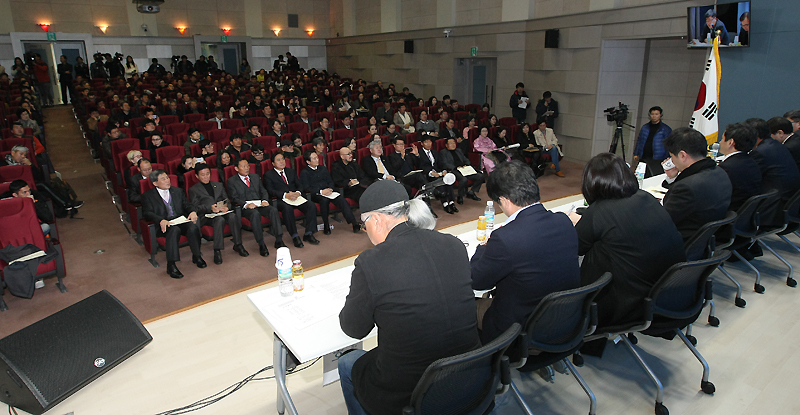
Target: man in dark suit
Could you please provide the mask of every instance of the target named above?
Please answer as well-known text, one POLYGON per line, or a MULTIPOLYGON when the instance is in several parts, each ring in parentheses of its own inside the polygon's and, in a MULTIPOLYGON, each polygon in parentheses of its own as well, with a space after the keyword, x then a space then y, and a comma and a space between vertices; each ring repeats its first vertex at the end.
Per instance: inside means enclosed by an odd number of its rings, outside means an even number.
POLYGON ((223 263, 221 252, 224 247, 224 228, 226 224, 229 226, 234 244, 233 250, 243 257, 250 255, 242 246, 241 231, 241 223, 233 213, 223 184, 215 181, 211 181, 211 172, 209 166, 203 162, 195 166, 195 173, 199 181, 189 189, 189 198, 195 211, 199 216, 197 223, 199 227, 211 225, 214 231, 214 263, 218 265, 223 263), (222 213, 224 215, 209 218, 204 215, 209 214, 217 214, 222 213))
POLYGON ((355 218, 344 196, 340 194, 335 198, 331 199, 329 196, 333 193, 334 182, 330 174, 326 168, 320 166, 318 154, 313 149, 305 152, 303 156, 308 166, 301 172, 300 177, 303 191, 309 193, 312 201, 320 205, 324 228, 323 233, 327 235, 331 234, 329 222, 329 207, 331 203, 335 204, 342 212, 348 224, 352 224, 353 232, 356 233, 360 232, 361 225, 355 218))
POLYGON ((168 107, 165 114, 163 115, 168 115, 177 116, 179 121, 179 122, 183 122, 184 111, 178 107, 177 101, 173 100, 169 102, 168 107))
POLYGON ((153 171, 151 163, 148 159, 140 159, 137 164, 138 173, 135 174, 126 178, 126 194, 128 203, 141 203, 140 181, 148 178, 150 174, 153 171))
POLYGON ((345 130, 348 132, 339 138, 342 139, 349 137, 352 137, 358 139, 356 125, 355 127, 354 122, 348 114, 342 120, 343 127, 339 130, 345 130))
POLYGON ((551 293, 578 287, 580 283, 580 272, 578 262, 578 240, 569 218, 560 213, 550 212, 541 205, 539 189, 532 169, 519 160, 499 164, 489 177, 487 184, 487 191, 491 199, 502 206, 503 211, 509 216, 508 220, 493 231, 485 244, 480 245, 471 259, 472 288, 478 290, 496 289, 492 299, 481 299, 475 304, 478 308, 478 322, 484 344, 496 338, 515 322, 523 324, 542 298, 551 293))
POLYGON ((282 240, 282 230, 280 218, 277 209, 269 205, 268 201, 269 197, 266 190, 262 185, 260 177, 254 174, 250 174, 250 166, 247 160, 240 160, 235 168, 237 175, 230 177, 227 181, 228 194, 234 205, 242 207, 242 217, 250 221, 253 234, 259 246, 260 255, 264 257, 270 255, 263 239, 262 217, 269 219, 270 223, 270 232, 275 238, 275 249, 286 246, 282 240))
MULTIPOLYGON (((439 159, 439 154, 433 148, 433 138, 425 133, 422 137, 422 151, 419 152, 419 167, 429 183, 442 177, 448 172, 443 168, 439 159)), ((435 191, 439 193, 439 198, 442 203, 445 212, 452 214, 458 212, 455 201, 453 186, 446 184, 438 187, 435 191)))
POLYGON ((762 180, 760 168, 756 162, 749 154, 756 142, 756 133, 754 129, 741 123, 737 123, 727 126, 720 144, 720 152, 725 155, 718 166, 728 174, 732 187, 732 193, 730 205, 728 210, 737 211, 748 198, 762 193, 762 180))
POLYGON ((453 119, 449 119, 445 121, 444 127, 440 129, 439 136, 441 138, 452 138, 457 139, 461 136, 459 132, 455 130, 455 123, 453 119))
POLYGON ((788 149, 799 169, 800 167, 800 136, 793 131, 793 124, 789 119, 782 117, 774 117, 767 122, 770 132, 772 138, 781 143, 788 149))
MULTIPOLYGON (((761 119, 749 119, 744 123, 755 129, 758 137, 755 148, 750 152, 750 156, 755 160, 761 170, 763 190, 778 189, 780 196, 780 200, 776 200, 773 205, 766 206, 762 209, 768 213, 760 218, 764 226, 780 225, 777 215, 779 207, 784 202, 788 201, 800 188, 800 172, 789 150, 783 145, 771 137, 768 123, 761 119)), ((757 248, 753 254, 758 255, 757 248)))
POLYGON ((709 222, 723 219, 726 215, 731 199, 732 187, 727 174, 721 169, 717 168, 715 161, 707 156, 707 145, 705 137, 699 131, 686 127, 682 127, 674 130, 664 141, 664 145, 676 167, 665 172, 668 177, 663 186, 670 188, 663 200, 663 204, 685 241, 693 235, 700 227, 709 222))
POLYGON ((328 117, 321 117, 320 124, 318 128, 314 129, 313 134, 319 131, 324 133, 326 140, 331 141, 333 134, 334 129, 330 127, 330 121, 328 117))
POLYGON ((192 261, 199 268, 207 267, 200 250, 200 242, 201 236, 200 231, 196 224, 197 220, 197 213, 193 210, 182 189, 175 187, 171 187, 170 178, 164 170, 159 169, 152 172, 149 177, 155 187, 142 194, 143 218, 156 224, 157 236, 166 238, 167 273, 170 277, 178 279, 184 277, 175 263, 180 260, 179 242, 182 235, 187 237, 192 254, 192 261), (182 216, 190 221, 175 225, 170 225, 170 221, 182 216))
POLYGON ((414 145, 407 149, 404 138, 398 137, 391 140, 391 144, 393 144, 395 151, 386 157, 386 165, 390 173, 396 177, 403 183, 413 188, 421 189, 427 182, 425 175, 421 172, 410 174, 409 173, 418 169, 419 159, 419 153, 418 148, 414 145))
POLYGON ((299 248, 303 247, 305 241, 315 245, 320 244, 313 234, 316 230, 316 207, 314 203, 307 200, 299 206, 292 206, 284 200, 295 201, 301 196, 299 179, 294 170, 286 167, 286 161, 282 153, 277 153, 272 156, 273 169, 264 173, 263 180, 270 196, 277 198, 277 206, 283 216, 286 228, 292 238, 294 245, 299 248), (305 232, 302 240, 298 233, 294 209, 300 209, 305 215, 305 232))
POLYGON ((62 98, 64 105, 75 99, 75 91, 72 83, 73 79, 73 66, 69 64, 65 55, 61 55, 60 62, 57 66, 57 70, 59 77, 59 82, 61 86, 62 98), (69 101, 67 95, 69 92, 69 101))
POLYGON ((370 185, 361 200, 361 214, 368 236, 375 247, 362 252, 355 261, 349 292, 339 318, 342 331, 353 338, 363 338, 377 325, 380 344, 368 352, 355 350, 342 356, 338 361, 342 391, 350 414, 369 413, 373 415, 399 414, 410 401, 411 394, 426 368, 435 360, 473 350, 480 345, 476 328, 474 297, 470 288, 469 267, 465 246, 457 238, 433 230, 435 220, 420 200, 409 200, 404 188, 396 182, 386 180, 370 185))
POLYGON ((485 180, 484 176, 480 173, 476 173, 465 177, 458 169, 460 167, 470 166, 469 160, 457 146, 457 142, 456 138, 447 138, 446 147, 439 152, 439 158, 441 167, 445 170, 454 174, 458 183, 458 188, 457 203, 462 205, 465 194, 469 198, 476 201, 481 201, 477 194, 485 180), (473 185, 467 192, 468 180, 473 180, 473 185))
POLYGON ((393 123, 394 116, 393 112, 391 108, 391 101, 387 100, 383 102, 383 107, 379 108, 376 113, 376 118, 381 124, 385 125, 393 123))
POLYGON ((263 135, 268 136, 272 136, 276 138, 276 146, 279 147, 281 142, 281 134, 282 136, 281 124, 279 120, 277 119, 273 119, 272 122, 272 129, 267 133, 263 135))
MULTIPOLYGON (((373 183, 379 180, 391 180, 398 181, 394 175, 392 175, 388 165, 388 160, 383 155, 383 149, 382 142, 378 140, 373 140, 368 146, 370 152, 370 156, 363 159, 362 164, 363 171, 368 180, 369 184, 373 183)), ((408 196, 411 197, 412 190, 410 186, 401 182, 403 186, 407 191, 408 196)))
POLYGON ((333 163, 331 167, 331 174, 335 185, 344 189, 344 196, 354 200, 358 203, 361 196, 368 186, 368 179, 358 164, 353 159, 353 153, 349 148, 343 147, 338 151, 342 159, 333 163))

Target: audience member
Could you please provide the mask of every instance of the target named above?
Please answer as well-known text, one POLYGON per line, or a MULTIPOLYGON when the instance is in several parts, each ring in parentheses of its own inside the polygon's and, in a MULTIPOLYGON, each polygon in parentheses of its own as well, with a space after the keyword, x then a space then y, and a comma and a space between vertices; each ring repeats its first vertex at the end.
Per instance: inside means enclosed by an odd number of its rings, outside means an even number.
POLYGON ((308 151, 303 154, 308 167, 299 173, 303 191, 310 194, 312 202, 319 204, 321 213, 323 220, 323 233, 327 235, 331 234, 331 229, 329 221, 329 211, 331 202, 340 209, 347 223, 352 225, 353 233, 358 233, 361 228, 361 224, 356 220, 344 195, 339 194, 334 197, 334 183, 331 175, 327 169, 320 167, 318 154, 313 151, 308 151))
POLYGON ((553 129, 555 120, 559 115, 559 109, 558 102, 552 98, 552 93, 549 91, 545 91, 541 100, 538 101, 536 108, 537 120, 543 119, 547 122, 547 127, 553 129))
POLYGON ((558 144, 558 140, 555 135, 552 129, 547 127, 547 122, 544 120, 538 120, 538 128, 533 133, 533 135, 537 145, 543 149, 544 154, 549 154, 551 158, 551 163, 550 168, 555 170, 557 176, 564 177, 564 173, 560 170, 559 159, 563 154, 561 149, 558 144))
MULTIPOLYGON (((428 135, 423 135, 421 140, 422 152, 418 152, 419 168, 429 183, 443 177, 448 173, 442 166, 439 158, 439 154, 433 149, 433 139, 428 135)), ((455 202, 455 197, 452 185, 445 184, 434 189, 434 192, 439 195, 439 199, 442 203, 443 209, 446 213, 453 214, 458 212, 455 202)))
POLYGON ((398 111, 394 115, 393 122, 399 129, 401 134, 406 134, 415 132, 414 121, 413 117, 406 109, 406 104, 401 102, 398 106, 398 111))
POLYGON ((756 142, 757 138, 756 132, 753 128, 741 123, 727 125, 720 143, 720 151, 724 156, 718 166, 727 173, 732 186, 732 192, 730 204, 727 210, 737 211, 748 198, 762 193, 762 180, 760 168, 756 162, 749 154, 756 142))
POLYGON ((141 195, 140 180, 148 179, 153 170, 151 162, 147 159, 141 159, 136 163, 137 169, 137 173, 126 178, 126 194, 128 203, 141 203, 141 195))
POLYGON ((353 199, 357 204, 369 184, 369 179, 364 173, 357 162, 353 160, 353 150, 348 147, 342 147, 339 151, 341 159, 334 162, 331 168, 331 174, 335 185, 343 189, 345 198, 353 199))
POLYGON ((266 189, 262 186, 261 179, 258 175, 250 174, 250 166, 247 160, 239 160, 235 165, 236 175, 227 180, 227 187, 229 196, 234 205, 242 207, 242 217, 249 221, 256 241, 259 246, 260 256, 265 257, 269 255, 267 247, 263 239, 262 218, 268 219, 270 223, 270 232, 275 238, 275 249, 286 246, 282 240, 283 231, 281 225, 280 217, 277 209, 269 205, 269 197, 266 189))
POLYGON ((441 167, 445 170, 454 174, 458 183, 457 204, 463 204, 464 196, 477 201, 481 201, 477 194, 485 180, 484 176, 477 172, 473 174, 466 176, 458 169, 462 167, 471 167, 469 160, 465 154, 457 146, 457 138, 450 137, 446 139, 446 147, 439 152, 439 158, 441 167), (472 187, 467 191, 470 179, 473 182, 472 187))
POLYGON ((241 159, 241 153, 250 150, 251 146, 248 144, 243 142, 243 137, 239 134, 235 133, 230 136, 230 143, 225 150, 229 153, 233 155, 238 159, 241 159))
POLYGON ((195 144, 200 144, 198 143, 205 138, 197 128, 192 127, 188 129, 187 135, 187 139, 184 145, 185 151, 185 155, 189 156, 192 155, 191 147, 195 144))
POLYGON ((35 212, 44 236, 47 237, 50 235, 51 228, 49 224, 54 222, 54 215, 47 202, 48 200, 46 196, 31 188, 28 183, 23 180, 18 179, 11 182, 8 191, 0 196, 0 199, 11 197, 27 197, 33 200, 35 212))
POLYGON ((800 137, 794 132, 792 122, 788 119, 784 117, 774 117, 767 122, 772 138, 784 145, 789 151, 799 168, 800 168, 800 137))
POLYGON ((285 159, 282 153, 277 153, 272 156, 273 169, 264 173, 263 180, 269 195, 277 199, 277 207, 284 219, 284 223, 296 247, 301 249, 304 245, 303 241, 316 245, 320 243, 313 235, 316 230, 316 207, 314 203, 302 198, 301 189, 297 173, 292 169, 287 167, 285 159), (298 233, 295 212, 296 208, 305 214, 305 233, 301 240, 298 233))

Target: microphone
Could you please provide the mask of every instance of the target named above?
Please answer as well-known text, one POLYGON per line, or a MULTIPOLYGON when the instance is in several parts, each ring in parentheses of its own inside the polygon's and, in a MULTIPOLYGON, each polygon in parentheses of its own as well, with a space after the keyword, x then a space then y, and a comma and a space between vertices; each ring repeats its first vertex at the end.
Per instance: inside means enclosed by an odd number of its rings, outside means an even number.
POLYGON ((520 145, 519 143, 515 143, 515 144, 508 145, 501 148, 500 149, 500 150, 504 150, 516 148, 520 147, 520 145))
POLYGON ((435 180, 424 185, 418 192, 415 198, 419 198, 424 197, 431 194, 435 188, 446 185, 452 185, 456 180, 455 174, 448 173, 443 176, 438 178, 435 180))
POLYGON ((717 142, 716 142, 711 145, 711 153, 714 158, 719 154, 720 144, 717 142))

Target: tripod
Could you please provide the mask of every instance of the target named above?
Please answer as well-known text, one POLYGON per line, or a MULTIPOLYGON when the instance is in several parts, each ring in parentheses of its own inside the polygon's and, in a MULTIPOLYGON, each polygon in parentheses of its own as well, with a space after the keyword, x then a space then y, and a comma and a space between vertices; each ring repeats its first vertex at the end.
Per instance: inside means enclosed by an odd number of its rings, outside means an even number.
POLYGON ((616 128, 614 132, 611 144, 609 148, 609 152, 616 154, 617 145, 621 143, 622 149, 622 155, 623 161, 626 161, 626 154, 623 136, 622 135, 622 126, 625 125, 635 129, 634 126, 626 123, 622 120, 616 120, 616 128))

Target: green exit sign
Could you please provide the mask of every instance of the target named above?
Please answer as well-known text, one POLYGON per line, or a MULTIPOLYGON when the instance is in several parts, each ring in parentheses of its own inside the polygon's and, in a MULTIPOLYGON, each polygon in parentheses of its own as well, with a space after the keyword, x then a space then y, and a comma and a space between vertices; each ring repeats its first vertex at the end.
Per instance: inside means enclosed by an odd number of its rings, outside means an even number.
POLYGON ((228 36, 226 35, 222 35, 221 38, 221 42, 223 43, 227 43, 228 41, 228 36))
POLYGON ((470 56, 472 57, 476 57, 477 56, 478 48, 476 47, 472 47, 470 52, 470 56))
POLYGON ((50 41, 56 41, 56 33, 47 32, 47 40, 50 41))

